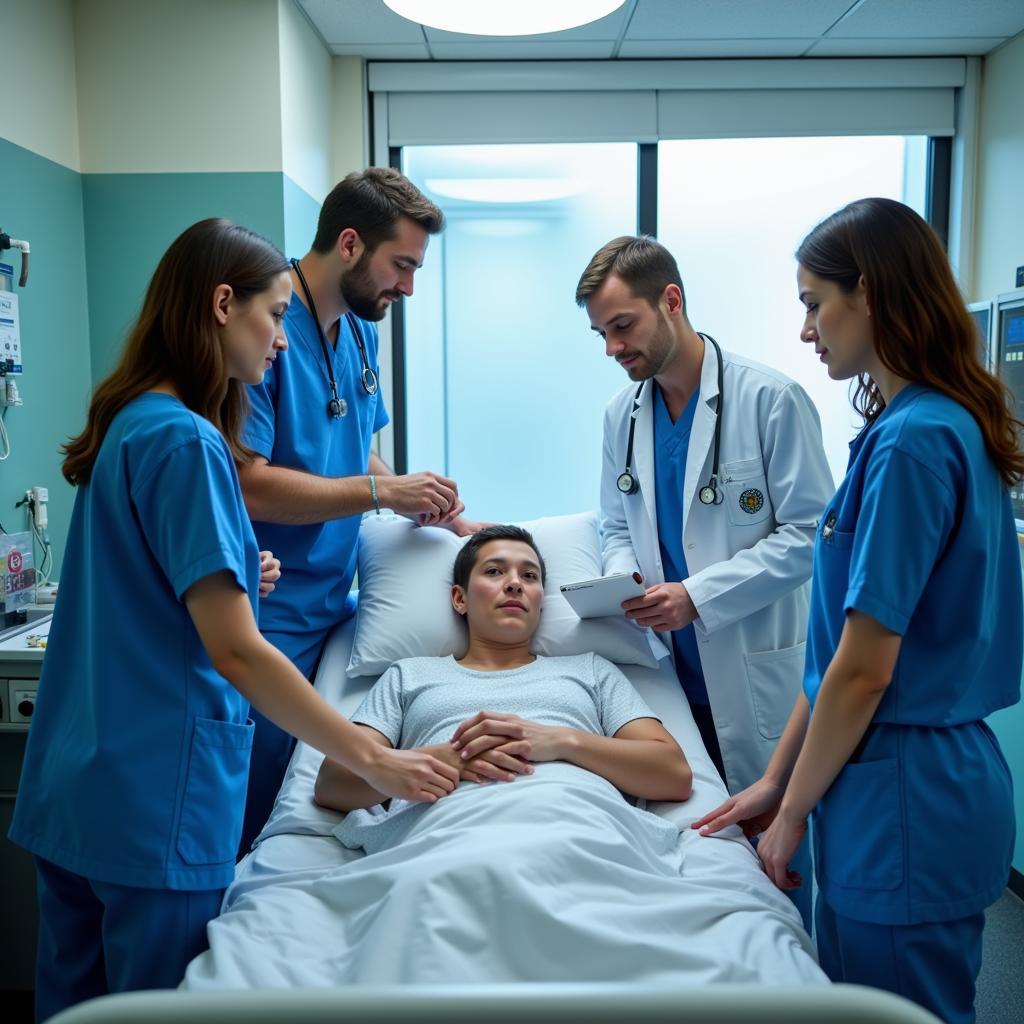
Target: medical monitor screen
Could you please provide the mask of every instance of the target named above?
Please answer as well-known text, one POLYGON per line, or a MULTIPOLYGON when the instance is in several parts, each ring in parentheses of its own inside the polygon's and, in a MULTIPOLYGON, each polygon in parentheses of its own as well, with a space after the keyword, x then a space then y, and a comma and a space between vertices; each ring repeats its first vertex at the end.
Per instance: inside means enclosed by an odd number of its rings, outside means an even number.
MULTIPOLYGON (((997 368, 999 375, 1010 388, 1015 396, 1015 414, 1018 419, 1024 419, 1024 300, 1008 308, 1004 306, 999 312, 998 357, 997 368)), ((1020 530, 1024 520, 1024 485, 1017 485, 1011 492, 1014 514, 1020 530)))

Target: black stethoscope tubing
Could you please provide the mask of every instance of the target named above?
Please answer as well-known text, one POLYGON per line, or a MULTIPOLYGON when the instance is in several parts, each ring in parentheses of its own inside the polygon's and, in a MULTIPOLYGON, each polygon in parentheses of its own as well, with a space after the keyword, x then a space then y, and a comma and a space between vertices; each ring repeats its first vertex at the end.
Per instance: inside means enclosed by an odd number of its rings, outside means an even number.
MULTIPOLYGON (((328 414, 333 418, 341 418, 347 413, 346 405, 339 395, 333 371, 333 364, 326 337, 321 324, 312 295, 298 261, 291 258, 290 263, 297 275, 317 330, 318 337, 324 358, 331 398, 327 406, 328 414)), ((358 346, 362 368, 361 375, 361 384, 367 395, 372 396, 378 391, 379 383, 375 371, 369 366, 365 346, 352 312, 346 312, 345 317, 358 346)))
MULTIPOLYGON (((701 503, 707 505, 717 504, 721 502, 718 490, 718 481, 721 429, 723 416, 724 384, 724 376, 722 352, 716 340, 709 335, 698 332, 700 336, 713 346, 717 357, 717 372, 718 394, 714 439, 712 472, 708 483, 699 489, 698 496, 701 503)), ((632 473, 632 465, 636 418, 640 405, 640 397, 647 381, 642 381, 636 391, 631 412, 627 444, 625 470, 619 476, 616 483, 618 490, 626 496, 639 492, 639 483, 632 473)))

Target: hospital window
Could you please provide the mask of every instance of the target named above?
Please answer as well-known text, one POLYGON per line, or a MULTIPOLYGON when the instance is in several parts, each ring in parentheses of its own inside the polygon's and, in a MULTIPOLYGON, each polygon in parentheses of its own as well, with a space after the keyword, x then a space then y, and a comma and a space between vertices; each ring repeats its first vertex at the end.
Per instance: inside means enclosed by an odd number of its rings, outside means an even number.
POLYGON ((794 249, 814 223, 852 199, 873 194, 901 199, 924 214, 929 144, 927 137, 846 137, 669 141, 641 146, 631 143, 440 146, 404 147, 393 161, 446 212, 447 229, 431 241, 413 300, 404 306, 396 354, 396 463, 400 470, 439 469, 456 479, 470 515, 486 520, 518 520, 597 508, 604 405, 627 381, 573 300, 578 277, 597 248, 618 235, 654 230, 680 261, 691 321, 697 329, 714 335, 725 348, 776 367, 803 384, 820 410, 828 459, 838 482, 856 422, 847 404, 847 385, 831 381, 798 336, 803 311, 796 297, 794 249))

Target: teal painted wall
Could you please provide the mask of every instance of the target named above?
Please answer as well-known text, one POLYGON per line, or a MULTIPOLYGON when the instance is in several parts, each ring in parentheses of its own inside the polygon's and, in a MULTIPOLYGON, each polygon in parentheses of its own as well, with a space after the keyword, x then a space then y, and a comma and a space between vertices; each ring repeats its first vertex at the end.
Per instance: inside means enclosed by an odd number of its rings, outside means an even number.
POLYGON ((123 341, 140 308, 145 289, 162 253, 185 228, 206 217, 225 217, 260 232, 281 247, 285 242, 281 172, 253 173, 85 174, 82 179, 87 261, 90 338, 93 383, 98 382, 111 371, 122 348, 123 341))
POLYGON ((287 175, 283 175, 283 202, 285 254, 290 257, 300 258, 310 249, 315 235, 321 205, 287 175))
MULTIPOLYGON (((91 379, 81 177, 78 173, 0 138, 0 225, 11 235, 28 240, 32 246, 29 281, 25 289, 14 288, 19 297, 24 372, 17 382, 25 405, 9 409, 5 421, 13 449, 10 458, 0 464, 0 522, 9 531, 26 529, 25 509, 13 509, 28 487, 38 485, 49 488, 49 529, 58 575, 75 493, 61 476, 59 446, 83 427, 91 379)), ((0 259, 20 268, 20 254, 8 251, 0 259)))

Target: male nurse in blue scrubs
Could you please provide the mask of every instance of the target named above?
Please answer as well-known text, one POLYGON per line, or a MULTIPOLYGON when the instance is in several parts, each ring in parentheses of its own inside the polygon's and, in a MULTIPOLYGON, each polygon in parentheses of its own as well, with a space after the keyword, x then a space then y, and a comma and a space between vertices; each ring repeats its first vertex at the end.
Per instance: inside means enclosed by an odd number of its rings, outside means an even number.
MULTIPOLYGON (((472 533, 479 525, 460 518, 463 508, 455 482, 431 471, 397 476, 371 449, 372 436, 389 422, 378 380, 378 340, 376 324, 398 298, 412 295, 414 274, 422 264, 429 238, 444 228, 443 212, 394 169, 372 167, 344 178, 325 199, 312 248, 292 269, 293 299, 284 319, 289 350, 276 360, 261 385, 248 388, 251 410, 243 438, 257 457, 238 468, 243 492, 261 549, 274 550, 283 571, 274 591, 260 602, 260 631, 312 680, 329 632, 355 612, 350 591, 356 568, 360 516, 371 509, 389 508, 423 525, 445 526, 460 534, 472 533)), ((256 725, 241 853, 247 851, 269 816, 293 747, 292 738, 253 710, 256 725)))

